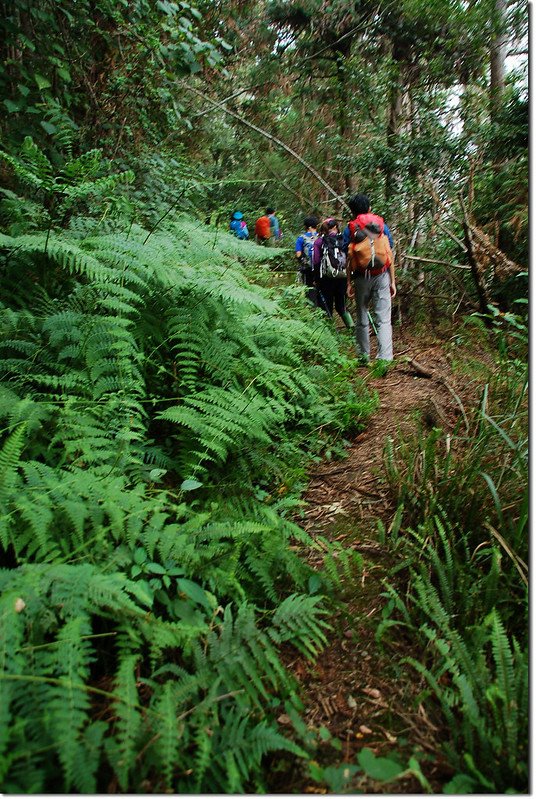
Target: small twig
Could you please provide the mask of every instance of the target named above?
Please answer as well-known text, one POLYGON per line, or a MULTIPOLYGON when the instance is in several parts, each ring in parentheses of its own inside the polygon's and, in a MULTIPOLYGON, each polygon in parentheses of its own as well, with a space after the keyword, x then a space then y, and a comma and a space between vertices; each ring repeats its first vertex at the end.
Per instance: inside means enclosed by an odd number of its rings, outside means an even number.
POLYGON ((320 479, 344 472, 348 471, 348 466, 347 466, 328 472, 320 472, 311 478, 313 480, 320 479))
POLYGON ((357 492, 371 497, 375 499, 379 500, 383 499, 381 495, 374 492, 367 491, 367 490, 354 486, 352 486, 352 489, 357 492))
POLYGON ((448 424, 449 422, 441 407, 437 402, 433 395, 431 395, 430 400, 436 410, 438 416, 443 422, 444 423, 448 424))
POLYGON ((149 238, 155 231, 160 224, 178 204, 186 192, 186 187, 177 198, 163 215, 159 218, 155 224, 148 233, 146 237, 143 242, 143 246, 147 242, 149 238))
POLYGON ((127 120, 127 116, 125 116, 122 122, 116 144, 112 156, 112 160, 114 160, 117 154, 123 135, 125 127, 127 120))
POLYGON ((438 379, 448 390, 454 398, 456 402, 460 408, 465 424, 467 433, 469 433, 470 429, 469 423, 463 404, 461 400, 451 385, 444 376, 438 374, 438 379))

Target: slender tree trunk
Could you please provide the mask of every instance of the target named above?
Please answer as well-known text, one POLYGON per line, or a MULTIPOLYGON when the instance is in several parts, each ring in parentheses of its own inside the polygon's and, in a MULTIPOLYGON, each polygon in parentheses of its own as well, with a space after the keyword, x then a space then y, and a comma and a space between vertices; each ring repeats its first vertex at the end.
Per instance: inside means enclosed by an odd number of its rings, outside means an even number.
MULTIPOLYGON (((343 148, 347 150, 351 145, 351 135, 352 129, 350 113, 349 90, 347 76, 346 65, 350 52, 349 46, 342 48, 338 48, 336 52, 337 77, 338 99, 338 131, 343 148)), ((353 191, 354 183, 353 181, 354 177, 351 168, 346 168, 343 177, 343 185, 341 188, 341 193, 345 192, 349 194, 353 191)))
POLYGON ((506 0, 495 0, 495 31, 490 48, 490 116, 492 122, 496 122, 503 101, 505 84, 505 66, 507 39, 504 29, 504 23, 506 11, 506 0))
MULTIPOLYGON (((386 142, 389 153, 393 155, 397 149, 403 101, 402 70, 402 65, 403 55, 398 45, 394 42, 392 53, 392 76, 389 88, 389 108, 387 126, 386 142)), ((396 195, 398 178, 396 171, 390 163, 392 159, 388 159, 388 164, 385 170, 385 200, 388 202, 390 198, 396 195)))
MULTIPOLYGON (((506 10, 506 0, 495 0, 494 34, 490 48, 490 73, 489 96, 490 118, 493 128, 499 127, 500 113, 504 99, 505 79, 505 65, 507 38, 504 32, 504 25, 506 10)), ((500 208, 502 186, 501 173, 501 149, 498 143, 492 149, 494 154, 492 164, 494 193, 496 200, 496 209, 500 208)), ((496 215, 498 234, 496 240, 499 249, 505 249, 504 235, 500 225, 498 215, 496 215)), ((494 129, 492 135, 494 139, 496 134, 494 129)))

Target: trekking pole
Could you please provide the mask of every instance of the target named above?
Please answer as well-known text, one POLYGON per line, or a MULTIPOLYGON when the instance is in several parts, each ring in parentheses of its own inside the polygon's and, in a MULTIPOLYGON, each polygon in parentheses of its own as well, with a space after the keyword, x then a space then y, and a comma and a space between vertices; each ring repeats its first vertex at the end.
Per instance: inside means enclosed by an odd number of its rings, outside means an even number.
POLYGON ((317 287, 317 291, 321 299, 323 306, 323 308, 329 317, 330 318, 332 318, 332 313, 330 313, 329 308, 328 310, 327 304, 323 295, 320 289, 320 288, 317 287))
POLYGON ((377 332, 376 326, 375 325, 371 314, 370 311, 367 311, 368 318, 376 336, 378 335, 377 332))

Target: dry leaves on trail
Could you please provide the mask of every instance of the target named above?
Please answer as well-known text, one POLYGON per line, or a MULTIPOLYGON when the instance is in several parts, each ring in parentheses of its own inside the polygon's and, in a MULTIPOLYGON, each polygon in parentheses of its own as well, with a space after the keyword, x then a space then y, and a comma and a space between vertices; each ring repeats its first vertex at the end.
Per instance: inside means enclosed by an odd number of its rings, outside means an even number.
MULTIPOLYGON (((388 554, 376 538, 377 520, 389 525, 394 511, 388 489, 382 479, 384 446, 389 435, 395 442, 399 434, 415 428, 415 419, 418 414, 425 424, 439 420, 446 430, 451 429, 460 415, 453 393, 437 375, 452 377, 450 365, 438 346, 410 354, 428 379, 416 376, 414 366, 402 361, 383 377, 369 380, 369 385, 379 393, 380 407, 368 421, 366 430, 358 434, 351 443, 345 461, 318 464, 311 474, 309 487, 305 495, 305 518, 299 522, 311 535, 320 534, 344 549, 357 551, 364 559, 360 573, 341 591, 346 600, 345 607, 332 622, 334 627, 329 643, 314 664, 299 658, 290 665, 301 686, 305 721, 313 729, 324 726, 343 743, 345 761, 350 762, 365 744, 378 753, 388 754, 403 736, 410 746, 437 752, 436 731, 422 716, 422 711, 413 710, 409 695, 418 691, 417 683, 394 681, 387 665, 390 655, 379 649, 375 640, 376 619, 383 606, 383 580, 388 568, 388 554)), ((311 551, 307 556, 312 568, 323 568, 318 552, 311 551)), ((322 793, 304 784, 293 788, 303 792, 322 793)), ((401 655, 407 652, 407 642, 394 642, 401 655)), ((372 787, 359 783, 359 791, 372 787)), ((287 723, 283 714, 281 724, 287 723)))

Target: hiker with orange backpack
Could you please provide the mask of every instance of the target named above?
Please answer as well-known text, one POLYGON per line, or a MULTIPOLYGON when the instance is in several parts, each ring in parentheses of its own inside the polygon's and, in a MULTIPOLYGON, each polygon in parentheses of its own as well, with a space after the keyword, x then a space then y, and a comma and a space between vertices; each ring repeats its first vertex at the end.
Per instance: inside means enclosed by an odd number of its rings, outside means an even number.
POLYGON ((270 239, 270 220, 268 217, 267 213, 257 219, 255 223, 255 237, 257 244, 268 246, 270 239))
POLYGON ((343 244, 347 253, 347 294, 350 298, 355 296, 356 310, 356 345, 357 353, 363 361, 368 363, 370 356, 370 338, 368 306, 372 306, 378 343, 377 360, 393 360, 391 313, 391 302, 396 294, 394 263, 392 251, 393 240, 390 232, 382 217, 372 213, 369 198, 363 194, 356 194, 347 202, 353 217, 345 229, 343 236, 343 244))
POLYGON ((282 236, 281 230, 279 225, 279 221, 275 215, 275 209, 268 207, 264 215, 258 218, 255 224, 255 235, 257 243, 266 246, 270 246, 275 240, 279 240, 282 236))

